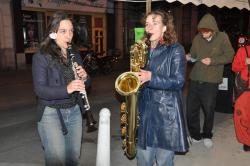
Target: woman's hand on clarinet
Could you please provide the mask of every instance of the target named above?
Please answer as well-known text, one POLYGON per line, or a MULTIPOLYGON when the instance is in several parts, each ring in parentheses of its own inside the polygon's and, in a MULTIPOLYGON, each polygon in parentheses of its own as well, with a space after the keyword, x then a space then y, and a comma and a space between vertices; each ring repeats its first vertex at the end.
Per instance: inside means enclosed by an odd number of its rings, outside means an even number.
POLYGON ((81 80, 74 80, 70 82, 67 86, 67 90, 68 94, 70 94, 76 91, 80 91, 78 92, 83 91, 85 90, 85 85, 83 81, 81 80))
POLYGON ((83 81, 86 77, 87 79, 87 73, 86 72, 83 68, 83 67, 79 65, 79 66, 76 67, 76 71, 79 77, 83 79, 83 81))
POLYGON ((146 82, 151 80, 151 75, 152 75, 151 71, 143 70, 141 68, 140 72, 137 72, 137 74, 140 79, 141 84, 145 83, 146 82))

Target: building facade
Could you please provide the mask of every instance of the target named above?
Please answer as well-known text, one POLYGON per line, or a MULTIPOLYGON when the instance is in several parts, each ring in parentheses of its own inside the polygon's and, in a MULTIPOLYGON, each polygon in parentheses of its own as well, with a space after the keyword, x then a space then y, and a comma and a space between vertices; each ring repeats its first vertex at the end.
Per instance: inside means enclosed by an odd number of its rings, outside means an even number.
MULTIPOLYGON (((189 51, 192 41, 197 32, 197 25, 199 21, 204 14, 209 12, 214 15, 218 24, 220 30, 225 32, 229 35, 231 42, 235 49, 237 49, 237 37, 241 34, 250 35, 250 12, 246 9, 238 10, 240 9, 234 8, 230 9, 225 7, 223 8, 219 8, 215 6, 209 7, 202 5, 196 6, 191 3, 184 5, 179 2, 169 3, 165 1, 154 1, 151 5, 151 10, 160 9, 172 13, 174 17, 174 21, 176 32, 177 32, 178 40, 184 47, 187 53, 189 51)), ((123 44, 125 55, 128 55, 130 46, 135 42, 135 37, 134 28, 139 27, 144 27, 141 22, 141 20, 146 11, 146 2, 118 1, 116 3, 117 7, 115 8, 122 10, 123 16, 121 20, 123 20, 122 25, 123 29, 118 29, 123 36, 119 38, 123 40, 123 44)))
MULTIPOLYGON (((107 54, 108 46, 113 47, 113 44, 108 42, 107 37, 107 31, 113 31, 111 26, 111 30, 107 30, 107 22, 113 22, 114 16, 113 1, 105 0, 79 0, 75 1, 73 0, 24 0, 20 1, 10 0, 2 0, 0 3, 0 21, 3 23, 0 27, 0 69, 18 69, 27 67, 31 62, 33 54, 37 51, 38 47, 44 36, 49 20, 53 13, 60 10, 70 14, 78 29, 78 35, 74 42, 78 44, 80 51, 84 51, 87 49, 91 49, 98 53, 107 54)), ((112 42, 114 42, 113 38, 112 42)))
MULTIPOLYGON (((138 3, 109 0, 0 0, 0 28, 0 69, 20 69, 25 68, 31 64, 33 54, 37 51, 39 44, 43 37, 50 17, 58 10, 62 10, 70 14, 80 30, 80 35, 75 41, 80 47, 80 51, 85 51, 87 47, 98 53, 108 54, 109 49, 119 49, 121 54, 119 58, 128 58, 130 46, 135 43, 135 35, 134 28, 139 27, 143 27, 141 20, 146 10, 146 3, 138 3)), ((190 3, 185 5, 178 2, 170 3, 163 1, 152 2, 151 9, 160 9, 173 13, 175 26, 179 41, 185 48, 187 53, 189 49, 193 38, 197 32, 197 25, 199 20, 206 12, 210 12, 216 17, 220 30, 227 32, 235 49, 236 49, 237 36, 241 34, 250 35, 250 12, 245 9, 241 10, 234 8, 233 9, 213 7, 208 7, 204 5, 196 6, 190 3)))

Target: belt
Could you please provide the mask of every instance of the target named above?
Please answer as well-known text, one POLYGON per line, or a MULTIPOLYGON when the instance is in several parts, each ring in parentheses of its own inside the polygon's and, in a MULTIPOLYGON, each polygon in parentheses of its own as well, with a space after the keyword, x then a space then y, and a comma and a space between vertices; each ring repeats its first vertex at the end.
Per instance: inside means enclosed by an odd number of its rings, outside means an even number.
POLYGON ((203 84, 208 82, 200 81, 199 81, 195 80, 197 81, 192 81, 199 84, 203 84))
POLYGON ((194 83, 201 84, 209 84, 218 85, 218 83, 214 83, 201 81, 195 80, 196 81, 192 80, 194 83))

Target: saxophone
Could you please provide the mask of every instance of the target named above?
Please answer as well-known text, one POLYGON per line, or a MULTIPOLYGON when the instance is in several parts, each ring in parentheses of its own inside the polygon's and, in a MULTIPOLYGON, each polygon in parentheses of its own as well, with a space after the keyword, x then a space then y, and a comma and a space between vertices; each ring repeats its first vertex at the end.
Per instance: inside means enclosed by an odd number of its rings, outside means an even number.
POLYGON ((122 149, 124 150, 124 154, 129 158, 127 159, 133 159, 136 155, 136 141, 137 129, 139 124, 138 109, 137 105, 138 91, 140 87, 140 80, 138 76, 133 72, 139 72, 141 67, 142 69, 146 64, 147 60, 146 56, 148 51, 149 41, 149 36, 148 34, 144 40, 140 40, 131 46, 130 53, 130 71, 123 73, 116 78, 115 85, 115 89, 120 95, 125 96, 125 101, 121 105, 121 111, 120 115, 121 127, 122 149))

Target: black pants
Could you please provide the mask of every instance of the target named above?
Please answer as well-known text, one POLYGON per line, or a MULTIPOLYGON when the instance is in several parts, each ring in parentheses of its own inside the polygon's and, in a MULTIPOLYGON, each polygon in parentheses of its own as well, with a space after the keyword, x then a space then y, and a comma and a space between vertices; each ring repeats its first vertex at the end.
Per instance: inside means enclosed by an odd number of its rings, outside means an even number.
POLYGON ((199 140, 203 137, 204 138, 212 138, 213 134, 212 133, 214 118, 214 114, 216 103, 216 98, 218 91, 218 84, 216 83, 211 83, 196 81, 191 81, 190 79, 190 81, 187 98, 187 121, 189 132, 191 137, 197 140, 199 140), (200 112, 201 108, 202 108, 204 115, 203 131, 201 131, 200 122, 200 112))

